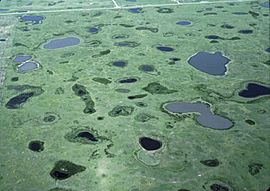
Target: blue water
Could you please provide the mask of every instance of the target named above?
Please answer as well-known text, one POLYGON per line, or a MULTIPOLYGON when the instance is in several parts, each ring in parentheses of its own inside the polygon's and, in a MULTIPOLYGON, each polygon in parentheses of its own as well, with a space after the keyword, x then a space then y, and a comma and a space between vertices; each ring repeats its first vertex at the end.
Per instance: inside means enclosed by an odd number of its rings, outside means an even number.
POLYGON ((0 12, 5 12, 9 11, 9 9, 0 9, 0 12))
POLYGON ((99 28, 95 27, 90 27, 92 28, 89 28, 88 32, 95 34, 99 32, 99 28))
POLYGON ((64 37, 66 38, 56 39, 52 40, 42 46, 46 49, 56 49, 63 48, 71 46, 74 46, 80 44, 80 39, 75 37, 64 37))
POLYGON ((270 87, 267 87, 259 84, 253 83, 248 83, 247 88, 241 91, 240 91, 238 95, 242 97, 249 98, 255 98, 259 96, 261 96, 270 95, 270 87))
POLYGON ((124 67, 128 64, 127 63, 126 61, 117 61, 113 62, 113 65, 117 67, 124 67))
POLYGON ((44 19, 44 17, 42 16, 28 15, 23 16, 21 17, 22 21, 27 22, 32 22, 34 24, 38 24, 42 23, 42 22, 44 19))
POLYGON ((198 70, 202 72, 204 72, 211 75, 225 75, 225 74, 227 70, 226 66, 230 61, 231 60, 224 56, 219 52, 214 53, 202 52, 198 52, 198 53, 191 57, 188 61, 189 64, 198 70))
POLYGON ((175 113, 188 113, 192 112, 193 113, 199 113, 199 115, 196 119, 198 123, 205 127, 222 130, 231 128, 233 124, 231 121, 223 117, 216 115, 211 112, 210 108, 207 104, 201 103, 194 103, 176 102, 171 102, 166 104, 164 108, 170 112, 175 113))
POLYGON ((14 61, 17 62, 24 62, 33 58, 32 57, 31 55, 19 55, 15 57, 14 61))
POLYGON ((128 13, 129 12, 137 14, 142 12, 142 8, 130 8, 132 9, 128 9, 128 13))
POLYGON ((17 71, 21 73, 24 73, 32 71, 37 69, 39 66, 37 63, 33 62, 26 62, 21 65, 17 67, 17 71))
POLYGON ((178 25, 185 26, 187 26, 192 24, 192 22, 184 20, 183 21, 179 21, 175 23, 178 25))
POLYGON ((270 8, 270 2, 264 2, 260 4, 262 7, 266 8, 270 8))

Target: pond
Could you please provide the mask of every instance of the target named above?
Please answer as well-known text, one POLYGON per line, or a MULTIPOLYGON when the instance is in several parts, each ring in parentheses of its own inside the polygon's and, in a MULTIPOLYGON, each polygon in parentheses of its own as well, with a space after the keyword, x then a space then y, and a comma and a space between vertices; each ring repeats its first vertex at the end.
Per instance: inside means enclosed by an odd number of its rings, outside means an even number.
POLYGON ((29 60, 33 58, 32 57, 31 55, 19 55, 15 57, 14 61, 17 62, 24 62, 29 60))
POLYGON ((80 44, 80 39, 76 37, 66 37, 64 38, 51 40, 43 45, 43 48, 48 49, 56 49, 68 47, 78 45, 80 44))
POLYGON ((174 51, 174 49, 170 47, 164 46, 157 46, 159 47, 155 47, 159 50, 165 52, 169 52, 174 51))
POLYGON ((248 83, 245 89, 240 91, 238 94, 240 96, 246 98, 255 98, 261 96, 270 95, 270 87, 265 86, 260 84, 254 83, 248 83))
POLYGON ((45 18, 43 16, 29 15, 24 15, 26 16, 22 16, 21 19, 22 21, 27 22, 32 22, 32 24, 38 24, 42 23, 42 22, 45 18))
POLYGON ((181 21, 176 22, 177 25, 186 26, 190 25, 193 23, 191 21, 183 20, 181 21))
POLYGON ((262 6, 260 7, 266 8, 270 8, 270 2, 264 2, 260 4, 262 6))
POLYGON ((227 70, 226 64, 227 65, 230 61, 230 59, 222 55, 222 53, 220 52, 211 53, 207 52, 199 52, 189 58, 188 61, 189 64, 198 70, 205 73, 212 75, 222 76, 226 74, 227 70))
POLYGON ((17 67, 17 71, 20 73, 24 73, 29 72, 35 70, 39 68, 39 64, 35 63, 36 62, 28 61, 30 62, 25 62, 17 67))
POLYGON ((167 103, 163 106, 165 110, 169 111, 171 113, 181 114, 186 113, 197 113, 200 115, 196 117, 196 121, 201 125, 208 128, 221 130, 223 129, 227 129, 231 128, 233 124, 230 120, 220 116, 213 114, 210 108, 207 104, 203 103, 195 103, 177 102, 171 102, 167 103))
POLYGON ((149 137, 141 137, 139 140, 140 145, 146 150, 148 151, 152 151, 160 149, 162 146, 162 142, 151 138, 149 137))
POLYGON ((126 66, 127 66, 127 61, 119 60, 117 61, 115 61, 111 64, 114 66, 122 68, 126 66))

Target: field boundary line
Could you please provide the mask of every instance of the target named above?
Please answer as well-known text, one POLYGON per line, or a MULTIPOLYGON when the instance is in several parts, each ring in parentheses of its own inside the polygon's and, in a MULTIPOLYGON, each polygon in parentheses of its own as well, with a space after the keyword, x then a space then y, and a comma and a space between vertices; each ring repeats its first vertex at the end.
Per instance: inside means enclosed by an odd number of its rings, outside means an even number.
POLYGON ((112 1, 115 6, 115 8, 120 8, 120 7, 115 0, 112 0, 112 1))
POLYGON ((233 3, 240 3, 253 2, 257 2, 257 0, 232 0, 234 1, 227 0, 224 0, 220 1, 212 1, 190 2, 181 2, 177 1, 178 3, 158 4, 137 5, 131 6, 121 6, 121 7, 116 4, 119 7, 105 7, 87 8, 83 8, 65 9, 45 10, 30 11, 22 12, 14 12, 0 13, 0 16, 17 15, 29 14, 42 13, 49 13, 68 12, 88 11, 101 10, 119 10, 124 9, 141 8, 156 7, 175 6, 193 5, 208 4, 214 4, 233 3))

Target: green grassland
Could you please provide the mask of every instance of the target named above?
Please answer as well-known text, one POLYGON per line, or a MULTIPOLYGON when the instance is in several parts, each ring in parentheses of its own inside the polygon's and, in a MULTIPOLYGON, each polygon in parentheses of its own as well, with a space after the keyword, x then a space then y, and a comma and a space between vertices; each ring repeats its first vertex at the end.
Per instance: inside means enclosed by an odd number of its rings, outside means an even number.
POLYGON ((57 1, 51 0, 41 0, 37 1, 33 0, 29 1, 30 0, 22 0, 16 1, 6 0, 1 2, 1 7, 13 11, 17 10, 18 11, 47 10, 58 9, 56 10, 62 9, 83 8, 105 7, 112 7, 113 5, 112 1, 108 0, 102 0, 96 1, 90 0, 82 1, 62 0, 57 1))
MULTIPOLYGON (((215 183, 228 187, 230 191, 265 191, 269 187, 270 169, 269 158, 270 154, 269 145, 270 104, 268 96, 251 99, 240 98, 237 93, 249 82, 258 82, 269 85, 269 54, 265 50, 269 45, 269 9, 260 7, 259 2, 244 3, 209 4, 143 8, 139 14, 132 13, 125 9, 64 12, 41 13, 45 18, 41 24, 26 23, 20 20, 20 15, 0 16, 1 34, 9 35, 8 40, 0 44, 2 79, 5 75, 5 81, 0 90, 0 170, 0 190, 29 191, 167 191, 186 189, 194 191, 210 191, 210 185, 215 183), (196 114, 177 116, 170 115, 162 110, 162 104, 174 100, 186 102, 207 102, 215 113, 227 118, 235 124, 229 130, 216 130, 203 127, 194 120, 196 114), (188 58, 200 51, 221 52, 231 60, 226 75, 219 77, 200 72, 187 63, 188 58), (58 160, 66 160, 86 168, 83 172, 78 173, 65 180, 54 180, 49 174, 58 160), (30 55, 42 66, 37 70, 23 74, 16 71, 15 57, 21 54, 30 55), (73 36, 81 40, 80 45, 53 50, 44 49, 43 44, 53 39, 73 36), (149 136, 162 141, 163 147, 154 153, 142 149, 137 140, 143 136, 149 136), (6 104, 12 97, 31 90, 36 93, 18 109, 6 109, 6 104), (94 103, 95 112, 91 114, 84 113, 85 103, 73 90, 75 84, 85 87, 88 96, 94 103), (91 144, 71 139, 74 133, 84 130, 92 132, 100 138, 99 142, 91 144), (44 142, 44 152, 34 152, 28 149, 28 143, 33 140, 40 140, 44 142), (155 88, 151 91, 145 91, 150 83, 157 83, 175 92, 167 94, 161 93, 155 88), (114 115, 112 111, 116 106, 126 106, 128 115, 114 115), (204 166, 200 161, 217 158, 220 163, 217 167, 204 166), (139 68, 143 63, 155 66, 155 72, 149 73, 142 72, 139 68), (129 84, 119 84, 118 79, 136 77, 139 81, 129 84), (127 66, 122 68, 113 66, 112 63, 118 60, 127 61, 127 66), (156 49, 160 45, 174 48, 173 52, 163 52, 156 49), (189 26, 175 25, 179 20, 188 20, 193 23, 189 26), (209 35, 217 35, 224 38, 215 42, 206 38, 209 35), (135 46, 131 47, 114 46, 120 42, 127 42, 135 46), (145 98, 127 99, 132 95, 148 94, 145 98), (237 31, 246 29, 254 30, 252 34, 242 34, 237 31), (95 34, 88 32, 89 27, 95 27, 100 30, 95 34), (130 93, 121 93, 116 89, 129 89, 130 93), (233 25, 232 29, 221 28, 225 24, 233 25), (44 120, 47 116, 55 116, 53 121, 44 120), (245 15, 235 15, 234 12, 245 12, 245 15), (170 58, 179 58, 179 61, 171 61, 170 58), (248 123, 249 119, 255 123, 248 123), (14 77, 19 77, 15 82, 14 77)), ((17 6, 33 10, 45 9, 48 1, 33 1, 32 5, 27 6, 26 1, 18 1, 17 6)), ((89 2, 66 1, 55 5, 55 8, 88 6, 89 2)), ((98 5, 113 5, 110 1, 99 1, 98 5)), ((119 1, 119 5, 123 6, 124 1, 119 1)))

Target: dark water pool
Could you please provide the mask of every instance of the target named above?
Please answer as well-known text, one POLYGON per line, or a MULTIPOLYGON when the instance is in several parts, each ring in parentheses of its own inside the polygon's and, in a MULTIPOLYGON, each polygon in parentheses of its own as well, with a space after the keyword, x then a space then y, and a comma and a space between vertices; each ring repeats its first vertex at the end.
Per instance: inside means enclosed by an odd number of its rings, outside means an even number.
POLYGON ((270 95, 270 87, 265 86, 260 84, 252 83, 248 83, 245 89, 240 91, 238 94, 240 96, 246 98, 255 98, 261 96, 270 95))
POLYGON ((146 150, 148 151, 152 151, 160 149, 162 146, 162 142, 151 138, 149 137, 141 137, 139 140, 140 145, 146 150))
POLYGON ((132 9, 128 9, 128 13, 129 12, 137 14, 142 13, 142 8, 130 8, 132 9))
POLYGON ((169 52, 174 51, 174 49, 170 47, 164 46, 157 46, 156 48, 161 51, 165 52, 169 52))
POLYGON ((191 21, 183 20, 181 21, 176 22, 177 25, 186 26, 190 25, 193 23, 191 21))

